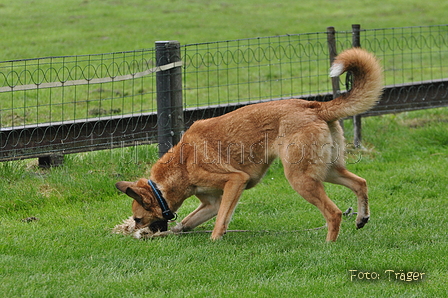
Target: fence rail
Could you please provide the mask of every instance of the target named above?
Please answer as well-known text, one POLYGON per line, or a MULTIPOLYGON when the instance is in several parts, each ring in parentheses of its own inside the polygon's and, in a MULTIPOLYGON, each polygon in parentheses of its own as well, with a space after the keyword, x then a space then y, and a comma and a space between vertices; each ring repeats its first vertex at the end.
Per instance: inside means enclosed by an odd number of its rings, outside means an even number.
POLYGON ((327 101, 333 98, 335 83, 327 77, 332 48, 340 51, 353 45, 354 31, 358 31, 360 45, 378 56, 382 61, 385 72, 385 91, 378 105, 362 117, 420 109, 448 106, 448 66, 444 62, 448 60, 448 25, 437 26, 362 30, 356 27, 351 31, 337 31, 258 38, 188 45, 182 46, 174 42, 158 42, 154 49, 119 53, 66 57, 56 57, 0 62, 0 161, 28 158, 138 145, 159 142, 162 152, 177 141, 183 130, 196 120, 220 115, 248 104, 293 97, 311 100, 327 101))

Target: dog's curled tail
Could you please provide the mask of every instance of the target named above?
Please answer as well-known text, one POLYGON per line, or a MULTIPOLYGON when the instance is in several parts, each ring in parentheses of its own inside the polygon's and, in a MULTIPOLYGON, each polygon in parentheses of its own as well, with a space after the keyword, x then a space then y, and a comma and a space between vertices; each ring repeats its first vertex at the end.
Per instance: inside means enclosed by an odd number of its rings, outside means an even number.
POLYGON ((353 74, 354 80, 353 85, 351 90, 332 100, 327 102, 322 102, 320 106, 319 115, 327 122, 335 121, 339 119, 363 113, 373 107, 379 99, 382 93, 383 85, 382 69, 378 61, 374 55, 360 48, 351 48, 341 53, 337 56, 330 69, 330 77, 337 77, 345 72, 349 71, 353 74))

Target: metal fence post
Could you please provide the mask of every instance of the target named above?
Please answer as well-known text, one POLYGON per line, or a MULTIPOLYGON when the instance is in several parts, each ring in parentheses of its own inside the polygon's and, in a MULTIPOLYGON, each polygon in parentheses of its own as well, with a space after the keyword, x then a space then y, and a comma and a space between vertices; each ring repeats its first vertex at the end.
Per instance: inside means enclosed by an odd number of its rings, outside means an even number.
MULTIPOLYGON (((357 148, 361 147, 362 135, 362 125, 361 116, 359 115, 355 115, 354 117, 353 115, 354 136, 354 144, 356 148, 357 148)), ((358 24, 353 24, 352 27, 352 46, 355 47, 361 47, 360 40, 360 25, 358 24)))
MULTIPOLYGON (((336 38, 336 32, 334 27, 327 27, 327 41, 328 45, 330 62, 330 66, 331 66, 337 55, 336 38)), ((337 98, 340 94, 340 88, 339 81, 340 81, 339 77, 332 77, 331 80, 332 83, 333 99, 337 98)), ((340 119, 339 122, 342 128, 344 129, 344 124, 343 119, 340 119)))
MULTIPOLYGON (((182 71, 181 66, 157 72, 156 76, 157 98, 157 113, 159 157, 166 153, 171 147, 179 141, 184 130, 183 108, 182 95, 182 71)), ((180 43, 177 41, 158 41, 155 43, 156 53, 156 66, 161 66, 181 61, 180 48, 180 43)))

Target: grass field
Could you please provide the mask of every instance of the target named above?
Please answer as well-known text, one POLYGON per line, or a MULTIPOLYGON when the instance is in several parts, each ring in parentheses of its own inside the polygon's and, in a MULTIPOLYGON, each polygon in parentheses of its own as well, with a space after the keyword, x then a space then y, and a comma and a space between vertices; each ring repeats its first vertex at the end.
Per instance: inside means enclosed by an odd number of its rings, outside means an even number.
POLYGON ((287 0, 280 2, 264 0, 251 0, 247 1, 233 0, 222 1, 192 0, 187 1, 179 0, 154 0, 150 1, 140 0, 125 1, 121 0, 68 0, 62 1, 42 0, 38 2, 5 0, 0 5, 0 23, 2 27, 2 42, 0 46, 0 60, 7 60, 53 56, 105 53, 140 49, 153 47, 156 40, 179 40, 182 44, 299 33, 324 32, 328 26, 335 26, 337 30, 351 30, 351 24, 360 23, 364 29, 446 24, 445 12, 448 8, 446 1, 436 0, 423 1, 417 0, 376 1, 372 0, 359 2, 351 0, 331 1, 324 0, 304 1, 287 0))
MULTIPOLYGON (((114 182, 149 176, 150 167, 157 155, 155 147, 145 146, 64 156, 64 166, 46 170, 38 168, 35 160, 0 163, 0 297, 275 297, 447 297, 446 282, 448 278, 446 216, 448 179, 446 173, 448 158, 448 110, 446 108, 367 118, 363 122, 364 151, 350 151, 348 169, 368 180, 372 216, 370 221, 362 230, 356 230, 353 217, 344 219, 338 243, 324 243, 326 229, 314 230, 325 223, 317 209, 302 199, 289 187, 279 163, 275 163, 257 188, 245 191, 229 228, 250 232, 228 233, 222 241, 212 242, 206 232, 143 241, 111 233, 112 228, 131 215, 130 199, 114 190, 114 182)), ((446 2, 438 1, 322 1, 244 1, 211 2, 207 1, 53 1, 25 2, 7 0, 0 3, 0 20, 3 38, 0 48, 1 60, 121 51, 152 47, 154 40, 178 39, 183 43, 190 43, 290 33, 324 31, 327 26, 349 30, 351 23, 361 23, 364 28, 440 24, 445 22, 446 2)), ((326 185, 327 193, 342 210, 355 205, 355 196, 342 186, 326 185)), ((179 211, 180 219, 194 209, 199 202, 191 197, 179 211)), ((199 232, 213 229, 213 220, 199 227, 199 232)), ((346 120, 347 139, 350 143, 351 122, 346 120)))
MULTIPOLYGON (((9 87, 47 83, 108 78, 139 72, 154 67, 154 41, 178 39, 182 46, 184 107, 189 108, 283 97, 331 92, 331 85, 328 79, 328 61, 326 27, 332 25, 337 28, 338 51, 349 46, 352 36, 341 31, 350 31, 351 23, 360 23, 363 30, 395 26, 430 25, 443 23, 444 19, 436 15, 447 4, 436 2, 422 4, 410 2, 380 5, 376 2, 353 3, 342 1, 335 2, 317 1, 310 3, 291 1, 272 3, 267 1, 210 3, 206 1, 133 1, 129 2, 109 1, 65 1, 61 3, 43 0, 36 4, 25 5, 16 1, 0 5, 0 14, 5 42, 0 47, 0 70, 0 87, 6 87, 7 92, 0 92, 0 127, 8 127, 84 119, 101 116, 155 112, 156 92, 155 74, 132 80, 46 89, 41 84, 37 90, 9 92, 9 87), (406 22, 398 22, 399 15, 407 17, 406 22), (278 34, 284 36, 255 39, 278 34), (36 60, 19 59, 49 57, 36 60), (53 24, 58 24, 58 30, 53 30, 53 24), (340 17, 346 8, 346 17, 340 17)), ((388 31, 373 30, 362 33, 364 47, 378 55, 384 63, 386 85, 445 78, 447 70, 446 29, 434 29, 424 29, 388 31)))
MULTIPOLYGON (((119 180, 148 176, 151 161, 155 161, 156 151, 154 147, 141 147, 66 156, 64 167, 42 170, 37 167, 35 161, 9 162, 0 164, 0 273, 1 277, 0 292, 6 297, 131 297, 153 296, 194 297, 275 297, 281 296, 334 297, 363 295, 369 297, 444 297, 446 293, 447 266, 446 259, 447 242, 445 209, 447 200, 448 114, 446 109, 399 114, 365 119, 364 127, 366 151, 351 151, 351 170, 368 180, 372 216, 370 221, 362 230, 356 230, 353 218, 345 218, 338 243, 324 243, 326 230, 309 230, 323 225, 324 221, 317 209, 299 197, 289 186, 282 173, 282 166, 276 162, 258 187, 245 192, 229 227, 251 232, 228 233, 222 241, 211 242, 207 233, 182 235, 143 241, 111 233, 112 228, 130 215, 130 199, 116 191, 113 185, 119 180), (354 270, 379 274, 379 279, 369 281, 351 277, 354 270), (422 281, 400 281, 400 272, 424 273, 422 281)), ((355 205, 354 194, 342 187, 327 184, 327 191, 342 210, 355 205)), ((193 198, 186 202, 179 212, 180 218, 192 211, 199 202, 193 198)), ((198 227, 200 232, 214 227, 212 221, 198 227)), ((351 131, 350 121, 346 121, 347 131, 351 131)))

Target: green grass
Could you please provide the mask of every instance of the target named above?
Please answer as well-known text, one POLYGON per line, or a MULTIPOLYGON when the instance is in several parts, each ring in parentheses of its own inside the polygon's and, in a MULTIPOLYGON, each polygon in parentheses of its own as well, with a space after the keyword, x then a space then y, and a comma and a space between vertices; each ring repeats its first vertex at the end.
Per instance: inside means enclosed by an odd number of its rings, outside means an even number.
POLYGON ((2 28, 2 43, 0 47, 0 60, 7 60, 53 56, 90 54, 152 48, 155 40, 179 40, 182 44, 299 33, 324 32, 328 26, 335 26, 337 30, 350 30, 352 24, 361 24, 364 29, 446 24, 445 12, 448 8, 446 1, 432 0, 423 2, 418 0, 376 1, 371 0, 359 2, 350 0, 334 1, 319 0, 309 1, 300 1, 287 0, 280 3, 266 0, 249 1, 229 0, 220 2, 201 0, 172 0, 168 1, 158 0, 149 1, 141 0, 121 1, 67 0, 63 1, 43 0, 38 2, 5 0, 0 5, 0 24, 2 28))
MULTIPOLYGON (((446 174, 448 151, 447 108, 363 119, 365 150, 351 152, 360 162, 349 164, 349 169, 368 180, 372 216, 370 222, 362 230, 356 230, 353 218, 345 218, 338 242, 330 244, 324 242, 327 230, 311 230, 325 223, 317 209, 298 196, 289 186, 283 175, 281 163, 275 163, 258 186, 245 192, 231 222, 230 229, 247 230, 251 232, 229 233, 220 241, 212 242, 206 233, 171 236, 144 241, 110 233, 111 229, 131 214, 130 199, 115 190, 114 183, 119 180, 134 180, 138 177, 148 177, 151 164, 156 158, 156 147, 147 146, 65 156, 64 167, 40 170, 34 161, 19 161, 0 164, 0 273, 1 277, 0 292, 6 297, 107 297, 141 297, 147 295, 158 297, 169 295, 175 297, 243 297, 300 296, 306 292, 309 297, 339 297, 347 295, 381 296, 406 297, 443 297, 446 293, 446 208, 448 180, 446 174), (398 273, 408 271, 426 273, 422 282, 407 282, 387 279, 386 270, 393 270, 398 273), (350 280, 350 270, 379 273, 381 279, 372 281, 350 280), (37 217, 38 221, 24 222, 27 217, 37 217)), ((342 187, 327 184, 327 193, 341 209, 356 207, 354 194, 342 187)), ((197 207, 198 199, 190 198, 178 212, 181 218, 197 207)), ((198 227, 199 231, 213 229, 213 220, 198 227)), ((350 143, 351 121, 346 121, 347 138, 350 143)))
MULTIPOLYGON (((190 108, 205 105, 214 105, 240 101, 256 101, 262 99, 332 92, 328 77, 328 59, 325 30, 329 26, 335 26, 338 31, 350 31, 352 23, 360 23, 364 29, 444 24, 446 3, 442 1, 379 1, 356 2, 351 0, 336 1, 283 1, 279 3, 264 0, 212 2, 203 0, 185 1, 84 1, 76 0, 60 1, 48 0, 26 3, 8 0, 0 5, 0 19, 3 41, 0 47, 0 60, 53 57, 41 60, 8 62, 0 64, 0 87, 46 82, 98 78, 132 73, 154 66, 153 48, 155 40, 179 40, 181 45, 228 40, 234 41, 187 47, 182 53, 184 64, 184 106, 190 108), (237 41, 241 39, 289 34, 303 34, 298 37, 273 38, 269 45, 266 40, 237 41), (116 53, 109 55, 53 58, 57 56, 95 54, 116 53), (119 52, 150 49, 142 52, 123 54, 119 52), (321 34, 305 34, 318 31, 321 34)), ((89 118, 100 116, 154 112, 156 105, 156 87, 154 75, 126 82, 0 93, 0 126, 6 127, 89 118)), ((447 71, 446 60, 446 31, 445 27, 440 32, 422 33, 417 29, 411 31, 369 31, 362 34, 362 45, 377 54, 384 62, 386 72, 385 85, 444 78, 447 71)), ((337 33, 339 50, 350 46, 351 34, 337 33)))
MULTIPOLYGON (((367 118, 363 122, 364 151, 351 151, 349 169, 368 180, 372 218, 362 230, 355 230, 354 218, 344 219, 338 243, 324 243, 326 229, 312 230, 325 223, 317 209, 299 197, 287 184, 280 163, 275 163, 257 188, 244 192, 229 229, 251 230, 243 233, 228 233, 222 241, 212 242, 206 233, 190 234, 142 241, 111 233, 112 228, 130 215, 130 199, 114 190, 114 182, 147 177, 157 155, 155 147, 145 146, 65 156, 64 167, 40 170, 35 160, 0 163, 0 296, 5 297, 267 297, 343 297, 347 296, 388 297, 442 297, 447 296, 446 227, 448 136, 448 109, 437 109, 367 118), (420 282, 388 281, 385 270, 423 272, 426 278, 420 282), (349 270, 379 273, 381 280, 369 281, 351 280, 349 270), (39 219, 28 222, 22 220, 31 217, 39 219)), ((0 3, 0 24, 2 28, 1 60, 99 53, 151 48, 155 40, 177 39, 183 44, 291 33, 322 32, 330 25, 338 30, 350 30, 351 23, 360 23, 365 29, 446 23, 447 1, 307 1, 228 1, 224 2, 192 1, 47 1, 29 2, 7 0, 0 3)), ((355 196, 342 186, 326 185, 328 194, 342 210, 355 205, 355 196)), ((199 202, 191 197, 179 211, 180 219, 193 210, 199 202)), ((95 100, 98 92, 114 93, 114 87, 105 91, 95 90, 86 91, 86 97, 95 100)), ((211 220, 197 230, 211 230, 214 224, 211 220)), ((351 122, 346 120, 347 137, 350 143, 351 122)), ((18 96, 19 102, 28 99, 18 96)), ((265 75, 279 76, 274 72, 265 75)))

